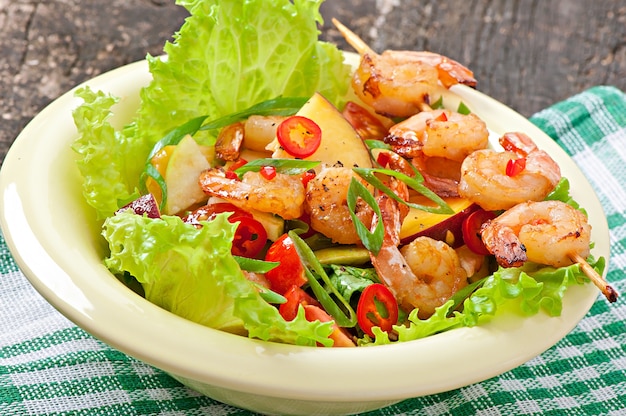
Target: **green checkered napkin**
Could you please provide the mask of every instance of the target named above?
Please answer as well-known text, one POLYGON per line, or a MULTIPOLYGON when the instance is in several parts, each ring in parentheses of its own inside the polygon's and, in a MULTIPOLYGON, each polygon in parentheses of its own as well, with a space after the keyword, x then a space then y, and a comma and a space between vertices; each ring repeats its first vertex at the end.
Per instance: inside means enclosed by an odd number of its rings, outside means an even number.
MULTIPOLYGON (((46 414, 105 415, 247 415, 251 413, 206 398, 184 387, 164 373, 112 349, 75 326, 52 308, 34 291, 15 265, 0 234, 0 415, 42 415, 46 414)), ((511 371, 486 381, 442 394, 408 400, 368 415, 526 415, 530 414, 575 415, 626 414, 626 312, 623 299, 612 305, 600 296, 589 313, 571 333, 542 355, 511 371)), ((570 154, 589 180, 598 194, 607 216, 611 234, 611 256, 607 278, 619 292, 626 293, 626 127, 626 95, 613 87, 595 87, 534 115, 531 120, 556 140, 570 154)), ((371 382, 383 383, 388 374, 371 382)))

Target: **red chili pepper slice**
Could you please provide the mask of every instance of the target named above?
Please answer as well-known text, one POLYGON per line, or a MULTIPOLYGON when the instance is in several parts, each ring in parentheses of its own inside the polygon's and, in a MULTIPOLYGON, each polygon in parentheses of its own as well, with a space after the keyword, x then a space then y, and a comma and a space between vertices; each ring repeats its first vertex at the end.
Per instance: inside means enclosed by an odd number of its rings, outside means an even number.
POLYGON ((448 121, 447 113, 443 112, 441 114, 433 119, 433 121, 448 121))
POLYGON ((481 237, 481 228, 484 223, 496 217, 496 216, 492 211, 488 211, 481 209, 473 212, 465 218, 462 224, 462 231, 463 239, 468 248, 473 252, 480 255, 487 255, 491 254, 487 249, 484 244, 481 237))
POLYGON ((225 177, 232 180, 239 180, 239 178, 237 174, 233 171, 232 170, 228 170, 223 173, 225 173, 225 177))
POLYGON ((239 216, 233 215, 229 218, 229 222, 239 222, 233 239, 231 251, 233 255, 251 258, 256 257, 264 247, 267 241, 267 232, 261 223, 250 216, 239 216))
POLYGON ((270 180, 274 179, 276 176, 276 168, 273 166, 264 166, 260 168, 260 173, 265 179, 270 180))
POLYGON ((526 158, 519 158, 517 159, 512 159, 508 161, 506 167, 505 172, 508 177, 513 177, 521 173, 525 169, 526 165, 526 158))
POLYGON ((312 120, 308 118, 300 116, 293 116, 284 120, 277 128, 277 138, 279 143, 284 150, 292 156, 300 158, 305 158, 312 155, 319 147, 321 143, 322 133, 320 127, 312 120))
POLYGON ((390 161, 391 157, 388 153, 383 151, 379 153, 376 160, 379 165, 383 168, 387 168, 386 167, 390 161))
POLYGON ((372 328, 378 326, 383 332, 390 332, 398 319, 398 305, 393 293, 384 285, 377 282, 366 287, 361 294, 357 307, 357 321, 362 330, 371 337, 375 337, 372 328))
POLYGON ((243 166, 249 162, 246 159, 240 158, 231 163, 228 167, 228 171, 234 171, 239 168, 243 166))
POLYGON ((301 177, 301 181, 305 189, 308 183, 308 182, 314 178, 315 178, 316 174, 315 170, 311 169, 302 173, 301 177))

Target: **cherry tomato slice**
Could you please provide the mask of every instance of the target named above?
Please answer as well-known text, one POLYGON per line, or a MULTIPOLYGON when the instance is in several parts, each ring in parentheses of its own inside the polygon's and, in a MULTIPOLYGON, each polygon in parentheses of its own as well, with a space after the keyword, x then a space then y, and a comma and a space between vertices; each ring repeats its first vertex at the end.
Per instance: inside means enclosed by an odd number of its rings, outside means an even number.
POLYGON ((233 255, 251 258, 256 257, 264 247, 267 241, 267 232, 261 223, 250 216, 239 216, 233 215, 229 218, 229 222, 239 222, 233 239, 231 251, 233 255))
POLYGON ((312 305, 320 307, 322 306, 312 297, 297 285, 293 285, 283 295, 287 301, 279 306, 279 312, 286 321, 292 321, 296 317, 298 310, 300 304, 305 305, 312 305))
MULTIPOLYGON (((354 343, 346 331, 335 323, 333 323, 333 331, 328 337, 333 340, 333 347, 355 347, 354 343)), ((306 319, 310 322, 318 321, 323 322, 328 322, 333 321, 332 317, 320 307, 313 305, 304 305, 306 319)))
POLYGON ((350 123, 362 140, 382 140, 386 135, 388 130, 384 126, 380 120, 378 119, 367 110, 361 106, 349 100, 342 113, 344 117, 350 123))
POLYGON ((302 263, 292 240, 287 234, 284 234, 270 246, 265 257, 265 261, 279 262, 279 265, 266 273, 266 277, 270 284, 271 289, 279 294, 283 294, 294 285, 300 287, 307 281, 302 263))
POLYGON ((277 138, 279 143, 284 150, 292 156, 300 158, 305 158, 312 155, 319 147, 321 143, 322 133, 320 127, 312 120, 308 118, 300 116, 293 116, 284 120, 277 128, 277 138))
POLYGON ((372 328, 378 326, 383 332, 388 332, 392 330, 392 326, 396 324, 398 319, 398 305, 393 293, 384 285, 377 282, 366 287, 362 293, 357 306, 357 321, 363 332, 372 337, 375 337, 372 328))
POLYGON ((473 252, 480 255, 487 255, 491 254, 487 249, 484 244, 481 237, 481 228, 484 223, 496 217, 496 216, 492 211, 488 211, 481 209, 473 212, 465 218, 462 224, 462 231, 463 239, 468 248, 473 252))

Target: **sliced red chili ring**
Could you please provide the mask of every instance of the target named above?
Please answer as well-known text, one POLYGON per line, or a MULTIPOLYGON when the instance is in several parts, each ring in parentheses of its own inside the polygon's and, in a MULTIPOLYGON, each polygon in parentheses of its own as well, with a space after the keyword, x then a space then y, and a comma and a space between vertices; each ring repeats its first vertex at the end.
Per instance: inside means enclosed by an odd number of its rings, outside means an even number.
POLYGON ((377 282, 366 287, 361 294, 357 307, 357 321, 363 332, 372 337, 376 337, 371 329, 378 326, 383 332, 389 332, 393 329, 393 325, 397 324, 398 316, 398 305, 393 293, 384 285, 377 282))
POLYGON ((308 118, 300 116, 293 116, 284 120, 277 128, 277 139, 282 148, 289 154, 294 157, 301 158, 305 158, 312 155, 319 147, 321 143, 322 133, 320 127, 312 120, 308 118))

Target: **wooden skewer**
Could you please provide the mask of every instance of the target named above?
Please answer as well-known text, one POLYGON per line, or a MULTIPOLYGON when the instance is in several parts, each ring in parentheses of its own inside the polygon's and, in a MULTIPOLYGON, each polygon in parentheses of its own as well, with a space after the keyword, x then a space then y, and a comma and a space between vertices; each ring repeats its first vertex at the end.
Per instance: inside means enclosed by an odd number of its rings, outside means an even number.
POLYGON ((332 17, 332 22, 336 27, 348 43, 362 56, 366 54, 375 54, 375 52, 356 34, 336 19, 332 17))
POLYGON ((569 256, 572 261, 579 264, 583 271, 590 280, 597 286, 608 301, 612 303, 617 301, 618 296, 618 292, 605 280, 588 264, 586 260, 576 253, 569 254, 569 256))

